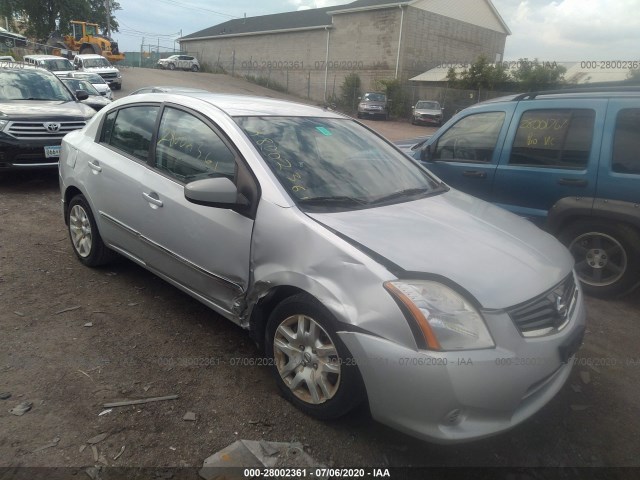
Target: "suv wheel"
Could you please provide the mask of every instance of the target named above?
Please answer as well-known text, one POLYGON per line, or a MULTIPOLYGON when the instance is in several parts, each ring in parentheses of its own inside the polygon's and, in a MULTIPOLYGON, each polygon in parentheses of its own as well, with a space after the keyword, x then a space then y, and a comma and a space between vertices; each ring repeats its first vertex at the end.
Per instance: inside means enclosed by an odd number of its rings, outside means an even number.
POLYGON ((191 69, 193 72, 197 72, 199 71, 199 67, 197 65, 193 65, 191 68, 191 69))
POLYGON ((624 224, 616 224, 599 221, 579 221, 568 226, 560 233, 559 238, 568 247, 576 262, 575 268, 584 290, 589 294, 601 297, 609 297, 625 293, 639 280, 640 266, 640 236, 636 230, 624 224))
POLYGON ((175 64, 171 63, 169 63, 167 67, 170 70, 175 70, 175 64))
POLYGON ((305 413, 320 419, 330 419, 339 417, 347 413, 361 403, 365 399, 364 386, 357 365, 336 333, 332 315, 314 298, 306 294, 298 294, 282 301, 273 311, 268 320, 266 335, 266 352, 270 362, 270 367, 280 389, 288 400, 305 413))

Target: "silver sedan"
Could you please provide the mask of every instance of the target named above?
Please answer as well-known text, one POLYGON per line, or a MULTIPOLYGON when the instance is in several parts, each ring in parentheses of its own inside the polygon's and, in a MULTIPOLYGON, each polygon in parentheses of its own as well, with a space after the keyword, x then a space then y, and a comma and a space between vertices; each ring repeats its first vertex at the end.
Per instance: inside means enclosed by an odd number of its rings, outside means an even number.
POLYGON ((319 418, 336 418, 367 402, 374 419, 420 438, 446 443, 481 438, 509 429, 535 413, 560 390, 571 372, 571 360, 582 340, 585 318, 582 294, 573 274, 573 258, 560 243, 524 219, 448 187, 385 140, 352 119, 331 111, 272 99, 193 92, 141 94, 120 99, 97 113, 85 129, 64 137, 59 170, 64 214, 74 253, 89 268, 106 263, 118 254, 138 263, 245 329, 264 350, 266 363, 285 397, 304 412, 319 418))

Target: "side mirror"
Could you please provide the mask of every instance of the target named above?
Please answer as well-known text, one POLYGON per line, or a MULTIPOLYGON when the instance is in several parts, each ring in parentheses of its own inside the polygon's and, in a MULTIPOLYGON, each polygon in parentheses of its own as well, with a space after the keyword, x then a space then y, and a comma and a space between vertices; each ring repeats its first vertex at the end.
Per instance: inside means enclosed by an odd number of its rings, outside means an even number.
POLYGON ((415 110, 415 106, 412 106, 411 109, 414 110, 415 110))
POLYGON ((76 98, 80 101, 85 100, 89 97, 89 93, 83 90, 77 90, 75 93, 76 98))
POLYGON ((424 146, 420 152, 420 160, 424 162, 429 162, 431 159, 431 144, 426 144, 428 145, 424 146))
POLYGON ((196 180, 185 185, 184 190, 185 198, 190 202, 201 205, 221 208, 234 209, 248 206, 249 202, 243 195, 239 195, 235 184, 229 179, 225 177, 218 177, 214 178, 208 178, 200 180, 196 180))

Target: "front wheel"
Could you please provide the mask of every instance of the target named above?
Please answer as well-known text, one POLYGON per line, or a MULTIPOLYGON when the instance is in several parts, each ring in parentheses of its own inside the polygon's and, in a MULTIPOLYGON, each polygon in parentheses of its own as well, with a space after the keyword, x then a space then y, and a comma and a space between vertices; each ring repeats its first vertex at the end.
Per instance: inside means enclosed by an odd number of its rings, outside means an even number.
POLYGON ((575 269, 585 291, 592 295, 602 297, 610 297, 627 292, 639 280, 640 272, 640 236, 637 231, 627 225, 610 223, 599 221, 578 221, 564 229, 559 236, 560 240, 567 245, 575 260, 575 269))
POLYGON ((269 318, 266 333, 266 352, 271 362, 271 369, 284 396, 299 409, 315 418, 330 419, 337 418, 349 412, 363 401, 365 397, 363 382, 354 360, 336 333, 334 317, 314 298, 306 294, 298 294, 283 301, 275 308, 269 318))
POLYGON ((71 242, 74 252, 80 261, 86 266, 93 267, 106 264, 117 255, 104 244, 100 235, 93 215, 90 207, 86 199, 83 195, 77 195, 70 202, 67 213, 67 223, 71 242))
POLYGON ((167 67, 170 70, 175 70, 175 64, 171 63, 169 63, 167 67))

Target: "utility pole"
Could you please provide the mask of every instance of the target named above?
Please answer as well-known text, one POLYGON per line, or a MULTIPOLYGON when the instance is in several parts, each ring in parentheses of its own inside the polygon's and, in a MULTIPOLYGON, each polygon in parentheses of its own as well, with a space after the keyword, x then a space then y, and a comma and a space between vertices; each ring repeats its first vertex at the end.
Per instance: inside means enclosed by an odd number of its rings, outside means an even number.
POLYGON ((142 37, 141 45, 140 50, 139 67, 142 67, 143 49, 144 49, 144 37, 142 37))
POLYGON ((105 0, 106 20, 106 33, 107 37, 111 37, 110 24, 110 7, 109 0, 105 0))

